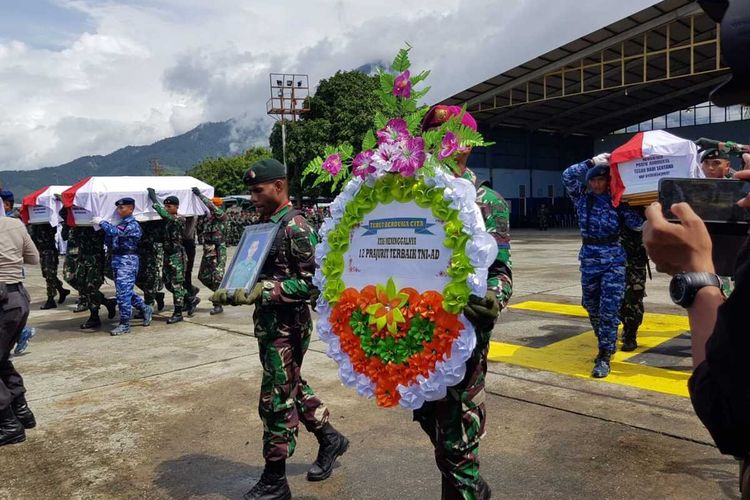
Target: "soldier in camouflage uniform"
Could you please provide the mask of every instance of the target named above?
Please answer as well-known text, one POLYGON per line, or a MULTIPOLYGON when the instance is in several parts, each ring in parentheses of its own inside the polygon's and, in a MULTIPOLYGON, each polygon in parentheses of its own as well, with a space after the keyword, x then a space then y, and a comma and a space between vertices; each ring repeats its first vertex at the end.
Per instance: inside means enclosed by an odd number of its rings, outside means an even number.
MULTIPOLYGON (((79 256, 80 244, 79 238, 81 233, 80 231, 74 231, 67 224, 63 227, 62 236, 66 243, 66 252, 63 264, 63 280, 78 292, 79 285, 77 282, 75 272, 79 256)), ((88 305, 80 292, 77 300, 76 307, 73 312, 78 313, 88 310, 88 305)), ((61 214, 67 209, 62 209, 61 214)))
MULTIPOLYGON (((208 215, 202 218, 202 231, 198 233, 203 242, 203 253, 198 273, 198 280, 213 292, 219 288, 224 275, 226 262, 226 245, 224 240, 227 224, 227 215, 221 207, 217 207, 211 200, 201 194, 199 188, 193 187, 194 194, 200 198, 209 211, 208 215)), ((223 306, 219 303, 214 303, 210 315, 223 313, 223 306)))
POLYGON ((626 253, 626 281, 625 292, 620 312, 620 319, 623 326, 621 350, 625 352, 634 351, 637 347, 637 332, 643 320, 646 277, 648 268, 648 256, 642 240, 642 232, 634 231, 624 225, 621 234, 620 241, 626 253))
POLYGON ((115 225, 96 217, 92 219, 95 224, 99 224, 106 235, 108 248, 112 257, 112 266, 115 282, 117 302, 120 310, 120 318, 119 325, 109 333, 113 336, 129 333, 133 306, 141 310, 143 318, 143 327, 151 324, 153 309, 143 301, 141 297, 134 293, 134 288, 139 266, 138 243, 142 236, 142 230, 139 224, 132 215, 135 207, 135 200, 129 197, 125 197, 115 202, 120 221, 115 225))
POLYGON ((28 226, 28 231, 38 250, 40 255, 40 261, 41 271, 46 283, 47 297, 47 302, 39 308, 44 310, 56 308, 57 304, 55 298, 59 293, 59 304, 64 303, 66 297, 70 294, 69 290, 64 288, 62 281, 58 278, 57 273, 59 262, 59 254, 56 242, 57 229, 49 224, 45 223, 43 224, 32 224, 28 226))
POLYGON ((164 250, 163 245, 165 232, 164 221, 159 220, 140 223, 143 235, 139 243, 138 251, 140 263, 136 284, 144 293, 144 302, 153 308, 155 304, 160 312, 164 307, 163 281, 164 250))
POLYGON ((175 196, 168 196, 164 201, 164 207, 159 201, 154 190, 149 187, 148 192, 154 208, 166 222, 164 244, 164 283, 166 287, 173 295, 173 301, 174 307, 172 316, 168 319, 167 323, 172 324, 183 321, 183 309, 187 295, 187 291, 185 287, 185 267, 186 255, 183 247, 184 217, 178 215, 179 199, 175 196))
POLYGON ((644 220, 626 205, 614 208, 609 190, 609 153, 603 153, 591 159, 568 167, 563 173, 563 183, 576 209, 583 244, 579 254, 582 290, 582 303, 587 312, 598 341, 599 350, 592 373, 593 378, 604 378, 610 373, 611 356, 615 353, 620 309, 625 290, 625 252, 620 243, 620 233, 623 225, 627 225, 631 230, 640 231, 644 220))
POLYGON ((336 458, 345 452, 349 444, 348 440, 331 426, 327 408, 301 376, 301 366, 312 335, 312 320, 308 304, 313 290, 314 252, 317 236, 306 220, 289 202, 285 167, 274 159, 265 159, 252 165, 245 176, 253 201, 264 220, 280 226, 270 252, 262 266, 258 283, 249 292, 238 288, 230 297, 226 289, 217 290, 211 297, 212 302, 235 305, 255 304, 253 319, 263 373, 260 392, 259 413, 264 425, 263 452, 266 464, 264 472, 257 484, 245 495, 246 499, 286 499, 291 497, 285 471, 286 460, 294 454, 299 422, 310 432, 314 433, 320 445, 316 461, 308 471, 307 478, 314 482, 330 477, 336 458))
MULTIPOLYGON (((475 175, 466 166, 471 148, 462 148, 457 152, 456 160, 464 178, 471 181, 477 188, 476 200, 484 219, 488 233, 495 238, 498 248, 498 254, 488 273, 488 290, 485 297, 471 296, 463 314, 474 326, 478 342, 466 366, 466 375, 460 383, 448 389, 446 397, 437 401, 424 403, 422 407, 414 411, 414 418, 428 435, 434 447, 435 459, 442 478, 442 499, 490 499, 491 489, 479 473, 479 443, 485 432, 485 380, 488 350, 493 327, 501 309, 505 308, 512 294, 512 275, 510 253, 509 220, 509 207, 503 197, 488 186, 479 184, 475 175)), ((422 129, 427 130, 440 125, 461 112, 460 107, 439 105, 431 109, 424 118, 422 129)), ((462 124, 477 131, 476 120, 468 113, 462 116, 462 124)))

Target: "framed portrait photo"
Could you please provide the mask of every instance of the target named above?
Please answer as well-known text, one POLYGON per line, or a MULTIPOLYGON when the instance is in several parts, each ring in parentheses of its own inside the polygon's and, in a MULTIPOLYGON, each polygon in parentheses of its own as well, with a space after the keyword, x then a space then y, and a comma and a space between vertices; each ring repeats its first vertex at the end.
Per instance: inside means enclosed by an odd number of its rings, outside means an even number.
POLYGON ((224 288, 230 291, 237 289, 251 290, 256 284, 261 270, 275 239, 276 234, 279 228, 279 224, 269 223, 246 226, 236 251, 224 275, 220 288, 224 288))

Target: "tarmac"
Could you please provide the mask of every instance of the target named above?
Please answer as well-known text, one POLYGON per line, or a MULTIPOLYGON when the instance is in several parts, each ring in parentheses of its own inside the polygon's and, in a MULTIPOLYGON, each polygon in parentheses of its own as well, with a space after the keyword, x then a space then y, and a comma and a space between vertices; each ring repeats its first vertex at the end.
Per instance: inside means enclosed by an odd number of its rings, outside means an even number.
MULTIPOLYGON (((78 329, 87 313, 73 314, 74 294, 56 310, 40 311, 46 295, 38 268, 28 269, 27 286, 34 300, 29 323, 38 330, 27 352, 13 360, 26 381, 28 399, 39 424, 22 444, 0 447, 0 499, 238 499, 258 478, 262 470, 261 442, 262 426, 257 415, 260 369, 249 307, 226 307, 223 315, 209 317, 208 290, 202 287, 199 311, 183 323, 167 325, 171 304, 145 329, 134 319, 132 334, 116 338, 108 334, 116 319, 94 332, 78 329)), ((720 455, 692 410, 685 388, 690 369, 689 336, 684 312, 669 302, 668 277, 656 273, 647 284, 646 319, 640 347, 635 353, 617 353, 611 377, 600 382, 587 377, 596 351, 591 328, 581 310, 577 254, 580 240, 574 232, 522 230, 513 233, 514 297, 494 330, 487 380, 487 433, 481 445, 481 473, 493 489, 493 498, 610 499, 692 499, 737 498, 737 461, 720 455)), ((331 479, 317 483, 306 482, 305 473, 318 451, 314 437, 301 428, 296 454, 288 461, 288 476, 295 499, 361 499, 440 498, 440 480, 429 441, 406 409, 382 409, 339 383, 335 363, 325 355, 326 345, 314 337, 302 373, 330 409, 332 423, 352 440, 349 451, 340 459, 331 479)), ((115 295, 110 282, 102 289, 108 297, 115 295)))

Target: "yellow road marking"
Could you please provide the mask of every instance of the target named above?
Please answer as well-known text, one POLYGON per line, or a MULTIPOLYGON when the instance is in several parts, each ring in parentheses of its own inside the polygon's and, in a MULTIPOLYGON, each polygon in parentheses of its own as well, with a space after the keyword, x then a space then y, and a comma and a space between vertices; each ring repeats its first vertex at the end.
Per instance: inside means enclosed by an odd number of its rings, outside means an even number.
MULTIPOLYGON (((634 387, 684 397, 688 397, 687 382, 690 373, 638 364, 627 361, 632 357, 672 339, 689 330, 688 317, 665 314, 646 313, 638 335, 638 348, 635 352, 626 353, 618 351, 613 358, 612 370, 609 376, 598 381, 634 387)), ((553 372, 575 377, 595 380, 590 375, 597 347, 594 332, 591 330, 542 348, 527 347, 495 341, 491 342, 488 360, 553 372)), ((512 309, 579 317, 587 317, 587 312, 580 306, 536 301, 528 301, 511 306, 512 309)))

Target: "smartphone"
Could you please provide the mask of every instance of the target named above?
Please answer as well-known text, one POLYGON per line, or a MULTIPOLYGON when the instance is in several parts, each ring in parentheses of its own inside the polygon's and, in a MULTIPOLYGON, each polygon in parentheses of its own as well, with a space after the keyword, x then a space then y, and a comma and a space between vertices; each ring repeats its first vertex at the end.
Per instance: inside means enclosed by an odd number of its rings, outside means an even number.
POLYGON ((659 201, 662 206, 665 217, 669 220, 678 220, 670 210, 672 203, 687 202, 696 213, 704 222, 711 223, 750 224, 750 209, 740 207, 735 203, 750 193, 750 182, 737 180, 715 179, 665 178, 659 181, 659 201))

